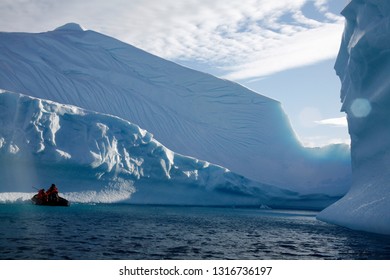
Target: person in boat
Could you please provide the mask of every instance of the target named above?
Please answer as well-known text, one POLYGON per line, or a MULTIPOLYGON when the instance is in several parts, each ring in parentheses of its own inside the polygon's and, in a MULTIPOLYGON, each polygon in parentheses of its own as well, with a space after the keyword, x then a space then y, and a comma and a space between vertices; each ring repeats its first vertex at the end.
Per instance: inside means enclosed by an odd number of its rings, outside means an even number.
POLYGON ((40 189, 38 192, 37 198, 44 203, 48 201, 48 197, 45 191, 45 189, 40 189))
POLYGON ((52 184, 51 186, 46 193, 47 197, 48 197, 48 201, 58 201, 59 199, 58 190, 55 184, 52 184))

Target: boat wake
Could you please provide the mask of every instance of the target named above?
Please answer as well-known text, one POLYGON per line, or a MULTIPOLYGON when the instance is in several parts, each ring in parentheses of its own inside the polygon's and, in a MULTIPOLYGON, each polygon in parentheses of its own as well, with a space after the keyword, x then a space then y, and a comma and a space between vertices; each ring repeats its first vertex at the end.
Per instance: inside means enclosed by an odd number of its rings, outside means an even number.
POLYGON ((31 198, 37 193, 31 193, 13 192, 3 192, 5 193, 0 193, 0 204, 17 203, 29 203, 31 202, 31 198))

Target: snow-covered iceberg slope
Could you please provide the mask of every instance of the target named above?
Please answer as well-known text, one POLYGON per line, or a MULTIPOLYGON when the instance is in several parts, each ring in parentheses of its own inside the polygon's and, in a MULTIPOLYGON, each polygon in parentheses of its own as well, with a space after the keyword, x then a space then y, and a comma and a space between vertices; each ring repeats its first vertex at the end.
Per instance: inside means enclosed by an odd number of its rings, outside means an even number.
MULTIPOLYGON (((260 95, 238 84, 195 71, 157 57, 117 40, 92 31, 85 31, 75 24, 68 24, 53 31, 38 34, 18 33, 0 33, 0 88, 62 103, 75 105, 86 109, 117 116, 136 124, 150 132, 165 146, 178 153, 214 163, 252 180, 278 186, 306 194, 320 193, 339 196, 345 194, 350 184, 350 165, 349 148, 345 146, 333 146, 326 149, 304 149, 297 140, 279 102, 260 95)), ((58 157, 67 157, 64 153, 58 152, 58 157)))
POLYGON ((0 202, 27 198, 25 192, 32 192, 31 186, 43 187, 53 182, 57 183, 66 197, 73 201, 86 202, 104 202, 127 201, 135 203, 159 203, 205 205, 249 205, 259 205, 264 204, 276 207, 298 207, 321 208, 328 202, 329 197, 323 196, 312 197, 304 196, 272 186, 251 181, 222 167, 172 152, 154 139, 153 135, 134 124, 117 117, 85 110, 75 106, 67 105, 14 93, 2 91, 0 95, 0 165, 1 191, 0 202))
POLYGON ((341 98, 343 103, 342 109, 347 112, 351 145, 353 176, 352 188, 342 199, 322 212, 317 218, 354 229, 385 234, 390 234, 390 109, 390 81, 389 77, 390 69, 390 2, 386 0, 352 0, 342 12, 346 19, 346 25, 340 50, 335 68, 342 82, 341 98))

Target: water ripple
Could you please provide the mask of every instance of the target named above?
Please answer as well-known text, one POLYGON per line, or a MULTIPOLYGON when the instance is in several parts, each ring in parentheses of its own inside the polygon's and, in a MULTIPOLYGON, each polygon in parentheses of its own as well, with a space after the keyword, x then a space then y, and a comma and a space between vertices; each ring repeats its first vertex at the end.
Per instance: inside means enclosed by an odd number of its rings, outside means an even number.
POLYGON ((7 259, 390 259, 390 237, 352 231, 315 220, 315 213, 294 211, 274 211, 270 210, 190 207, 170 207, 115 205, 73 205, 68 208, 54 208, 20 204, 2 204, 0 208, 0 259, 7 259))

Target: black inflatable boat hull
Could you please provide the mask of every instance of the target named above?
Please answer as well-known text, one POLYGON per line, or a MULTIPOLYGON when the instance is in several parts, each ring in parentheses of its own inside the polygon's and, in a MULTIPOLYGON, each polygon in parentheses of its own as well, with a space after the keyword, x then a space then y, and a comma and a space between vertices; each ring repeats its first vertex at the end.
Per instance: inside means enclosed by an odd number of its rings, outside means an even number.
POLYGON ((49 206, 68 206, 70 205, 69 201, 61 197, 60 196, 58 201, 43 201, 39 199, 37 195, 33 195, 35 196, 30 200, 36 205, 49 206))

